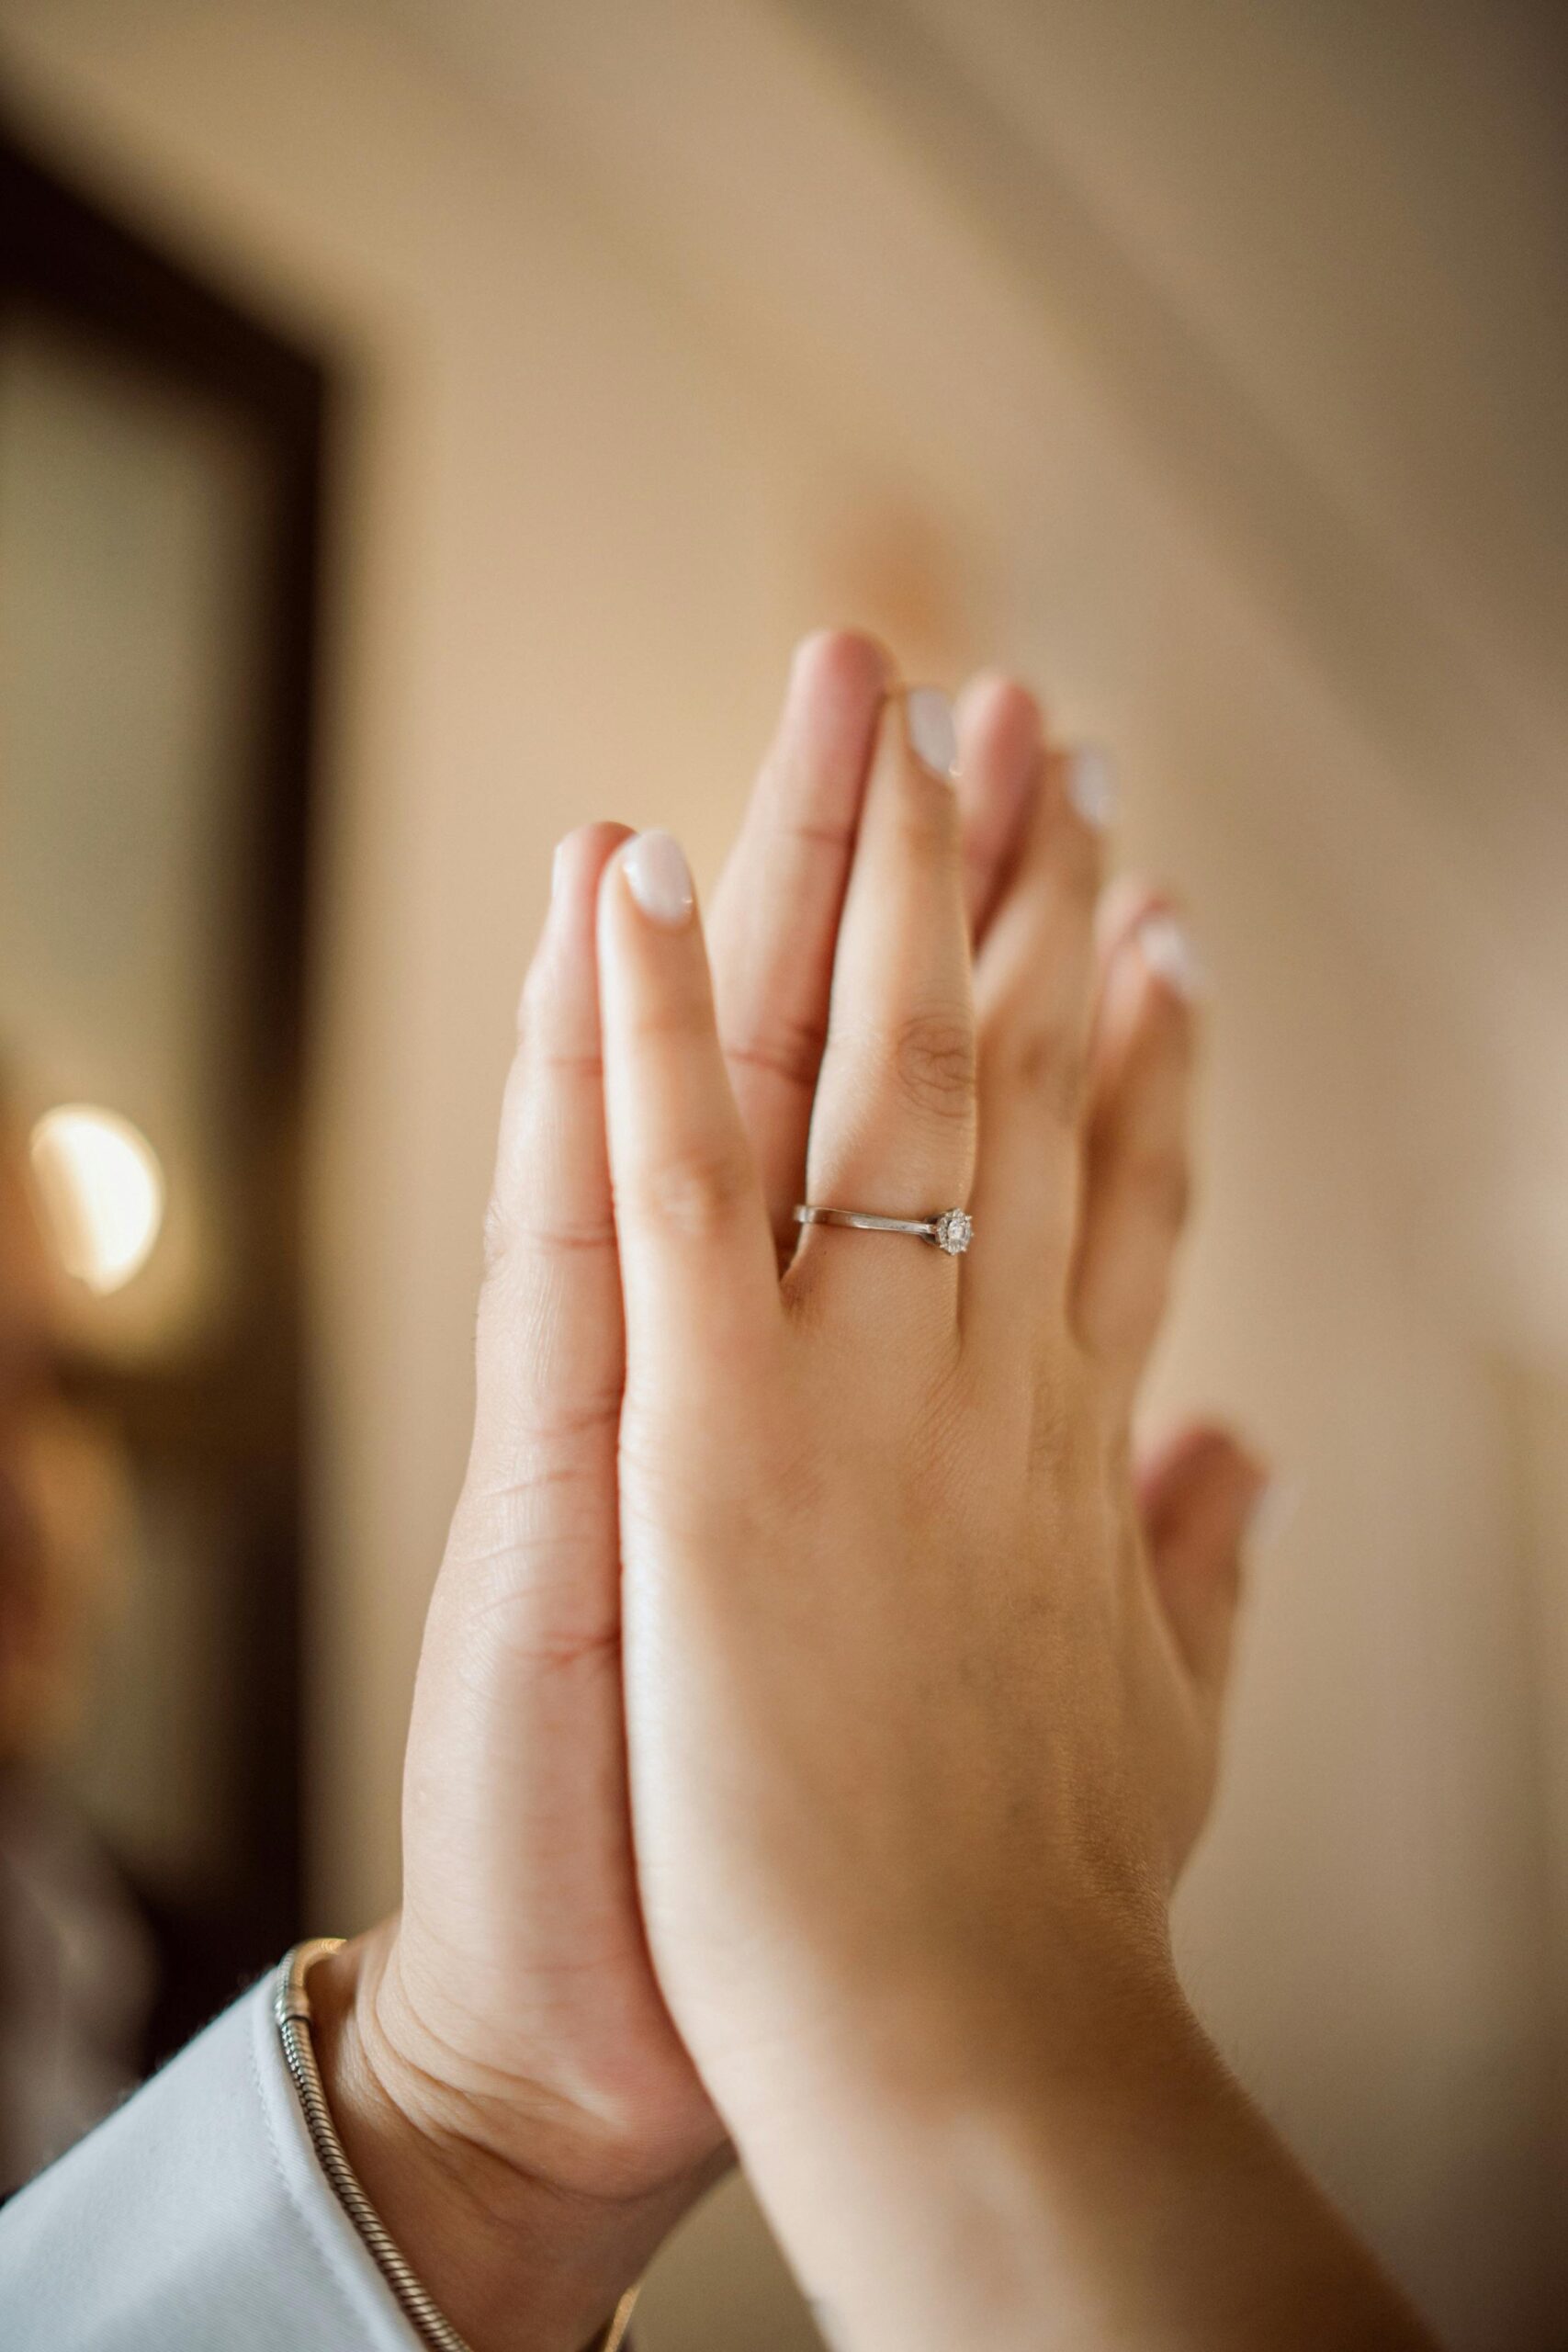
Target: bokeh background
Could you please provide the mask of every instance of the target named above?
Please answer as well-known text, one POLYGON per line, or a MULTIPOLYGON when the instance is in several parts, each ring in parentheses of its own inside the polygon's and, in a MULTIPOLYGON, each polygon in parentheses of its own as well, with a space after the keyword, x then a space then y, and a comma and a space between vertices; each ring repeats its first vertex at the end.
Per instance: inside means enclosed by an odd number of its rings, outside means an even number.
MULTIPOLYGON (((466 1444, 473 1291, 497 1094, 555 838, 595 813, 674 827, 712 880, 799 631, 828 619, 874 627, 921 678, 999 662, 1036 682, 1063 729, 1117 747, 1125 802, 1118 854, 1179 883, 1215 985, 1200 1219, 1157 1402, 1239 1413, 1296 1484, 1297 1509, 1258 1568, 1225 1798, 1180 1909, 1183 1962, 1202 2014, 1245 2078, 1457 2346, 1541 2349, 1568 2341, 1568 473, 1563 20, 1501 0, 5 0, 0 106, 35 164, 232 311, 157 382, 19 304, 0 336, 0 1023, 21 1119, 81 1097, 133 1119, 164 1165, 168 1216, 146 1266, 110 1297, 67 1300, 66 1385, 120 1492, 118 1567, 144 1599, 104 1614, 111 1700, 85 1704, 54 1767, 140 1882, 182 1893, 186 1952, 248 1883, 255 1933, 354 1929, 394 1898, 400 1749, 423 1612, 466 1444)), ((793 2352, 816 2339, 741 2187, 726 2187, 666 2254, 645 2298, 646 2352, 793 2352)))

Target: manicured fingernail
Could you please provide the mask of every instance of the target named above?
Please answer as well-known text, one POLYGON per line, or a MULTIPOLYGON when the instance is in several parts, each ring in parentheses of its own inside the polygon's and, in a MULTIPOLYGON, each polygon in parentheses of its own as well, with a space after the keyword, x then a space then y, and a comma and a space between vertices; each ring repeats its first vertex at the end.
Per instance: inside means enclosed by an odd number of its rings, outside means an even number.
POLYGON ((1200 1001, 1209 991, 1209 976, 1185 928, 1168 911, 1157 910, 1147 915, 1138 926, 1136 937, 1145 966, 1179 995, 1189 1001, 1200 1001))
POLYGON ((689 920, 694 904, 694 892, 689 865, 678 842, 667 831, 654 831, 639 834, 621 854, 626 881, 639 909, 649 919, 666 928, 679 928, 689 920))
POLYGON ((1115 765, 1111 755, 1100 746, 1085 745, 1075 750, 1068 760, 1066 788, 1069 802, 1085 823, 1097 831, 1106 831, 1114 820, 1118 797, 1115 765))
POLYGON ((957 775, 958 745, 953 701, 942 689, 931 686, 918 686, 908 690, 904 696, 908 741, 914 754, 932 772, 951 781, 957 775))
POLYGON ((1271 1547, 1295 1515, 1301 1498, 1301 1486, 1298 1480, 1270 1476, 1254 1500, 1247 1520, 1247 1541, 1253 1548, 1262 1550, 1271 1547))

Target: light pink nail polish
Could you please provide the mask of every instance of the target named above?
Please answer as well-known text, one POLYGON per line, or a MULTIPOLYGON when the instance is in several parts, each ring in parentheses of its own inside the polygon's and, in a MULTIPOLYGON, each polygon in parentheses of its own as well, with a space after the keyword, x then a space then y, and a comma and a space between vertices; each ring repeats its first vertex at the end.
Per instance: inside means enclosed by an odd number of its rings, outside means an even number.
POLYGON ((639 909, 649 919, 665 928, 680 928, 690 919, 694 904, 694 891, 689 865, 677 841, 666 831, 655 831, 640 833, 622 853, 622 865, 627 886, 639 909))
POLYGON ((1114 820, 1118 797, 1115 766, 1111 754, 1098 745, 1081 745, 1069 755, 1066 786, 1067 798, 1080 819, 1094 831, 1104 832, 1114 820))
POLYGON ((948 780, 953 780, 957 773, 958 747, 953 707, 950 696, 938 687, 925 685, 909 688, 904 696, 907 727, 910 748, 925 766, 948 780))
POLYGON ((1137 943, 1147 967, 1177 994, 1190 1002, 1200 1001, 1209 994, 1209 976, 1185 928, 1169 912, 1160 910, 1146 915, 1136 930, 1137 943))

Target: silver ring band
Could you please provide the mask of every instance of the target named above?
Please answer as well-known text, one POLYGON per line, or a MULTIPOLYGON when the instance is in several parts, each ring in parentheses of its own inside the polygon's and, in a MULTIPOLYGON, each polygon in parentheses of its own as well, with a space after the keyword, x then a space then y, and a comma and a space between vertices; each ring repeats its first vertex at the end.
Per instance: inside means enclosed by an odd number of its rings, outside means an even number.
POLYGON ((924 1219, 897 1218, 874 1213, 801 1204, 794 1211, 795 1221, 802 1226, 819 1224, 904 1235, 924 1239, 953 1256, 963 1254, 970 1246, 974 1236, 973 1223, 964 1209, 953 1207, 924 1219))

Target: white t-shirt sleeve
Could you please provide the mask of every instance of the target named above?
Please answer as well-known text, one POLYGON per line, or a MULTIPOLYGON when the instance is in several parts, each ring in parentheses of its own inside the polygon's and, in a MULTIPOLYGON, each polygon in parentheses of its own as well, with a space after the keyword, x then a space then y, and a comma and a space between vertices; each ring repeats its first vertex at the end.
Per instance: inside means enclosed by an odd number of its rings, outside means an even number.
POLYGON ((0 2344, 11 2352, 412 2352, 418 2343, 317 2163, 278 2041, 270 1975, 231 2007, 125 2105, 0 2210, 0 2344))

